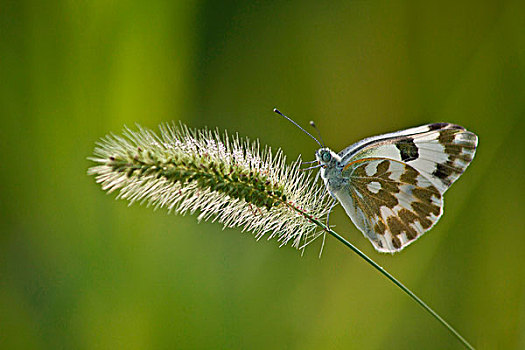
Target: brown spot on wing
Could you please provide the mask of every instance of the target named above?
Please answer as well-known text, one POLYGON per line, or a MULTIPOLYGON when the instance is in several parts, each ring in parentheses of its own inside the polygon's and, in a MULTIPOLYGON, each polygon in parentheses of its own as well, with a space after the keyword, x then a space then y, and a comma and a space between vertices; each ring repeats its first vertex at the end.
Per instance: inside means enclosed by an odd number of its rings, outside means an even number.
MULTIPOLYGON (((382 160, 377 167, 376 172, 373 176, 380 176, 387 173, 389 168, 390 162, 387 160, 382 160)), ((389 172, 388 174, 390 174, 389 172)))
POLYGON ((374 230, 377 234, 382 235, 384 235, 386 230, 386 226, 383 221, 379 218, 378 222, 374 225, 374 230))
POLYGON ((442 122, 438 123, 428 124, 429 130, 449 129, 456 129, 465 130, 463 127, 455 124, 454 124, 442 122))
POLYGON ((387 220, 388 226, 393 236, 396 236, 401 234, 404 230, 404 226, 400 220, 396 217, 395 216, 391 216, 387 218, 387 220))
POLYGON ((402 208, 398 213, 398 215, 402 222, 406 224, 407 230, 405 231, 408 239, 411 240, 417 237, 418 235, 417 231, 411 226, 409 225, 415 223, 416 220, 419 220, 419 217, 413 212, 405 208, 402 208))
POLYGON ((412 192, 413 196, 420 200, 421 202, 428 203, 432 203, 432 198, 433 196, 439 198, 440 194, 438 190, 433 186, 429 187, 417 187, 413 189, 412 188, 412 192))
POLYGON ((443 165, 445 164, 438 164, 436 165, 436 169, 432 174, 432 175, 437 177, 443 181, 448 186, 451 184, 450 181, 445 180, 452 174, 452 171, 447 167, 443 165))
POLYGON ((394 248, 398 249, 401 248, 402 244, 401 240, 396 236, 393 236, 392 239, 392 243, 394 247, 394 248))
POLYGON ((403 208, 398 212, 398 216, 400 217, 403 222, 407 222, 411 223, 416 222, 414 221, 418 219, 418 216, 413 212, 403 208))
POLYGON ((430 213, 435 213, 436 217, 439 214, 440 208, 432 206, 430 206, 433 209, 429 210, 429 206, 430 205, 425 205, 424 203, 420 202, 414 202, 410 205, 414 211, 414 213, 418 216, 421 226, 425 229, 427 229, 432 226, 432 220, 428 217, 430 217, 430 213))
POLYGON ((415 214, 410 212, 406 209, 402 209, 397 217, 390 216, 387 220, 390 231, 394 237, 398 236, 405 232, 407 239, 411 240, 417 237, 418 235, 417 231, 409 225, 414 222, 417 217, 415 214), (410 216, 411 220, 406 220, 407 216, 410 216), (403 210, 406 212, 401 213, 403 210))
POLYGON ((400 152, 400 154, 402 161, 406 162, 418 159, 419 155, 418 148, 415 144, 412 138, 406 138, 408 139, 403 139, 396 143, 396 146, 400 152))
POLYGON ((407 167, 402 175, 401 174, 400 181, 407 184, 408 184, 415 185, 413 186, 417 185, 417 177, 419 174, 416 170, 410 167, 407 167))

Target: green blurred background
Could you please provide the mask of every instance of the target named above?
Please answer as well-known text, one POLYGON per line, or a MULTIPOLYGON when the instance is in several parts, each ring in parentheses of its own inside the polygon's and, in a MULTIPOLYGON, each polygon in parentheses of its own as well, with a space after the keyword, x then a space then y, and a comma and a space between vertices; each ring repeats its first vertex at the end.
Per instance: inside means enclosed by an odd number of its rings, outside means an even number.
POLYGON ((278 248, 277 241, 255 241, 252 235, 210 223, 197 223, 195 216, 175 216, 108 197, 86 173, 95 141, 106 134, 138 123, 150 129, 165 121, 180 120, 192 127, 220 127, 283 149, 288 156, 313 159, 316 143, 270 111, 275 105, 303 125, 315 119, 328 145, 337 151, 363 137, 431 122, 446 121, 461 124, 481 136, 475 162, 446 195, 445 215, 429 234, 396 256, 378 254, 338 206, 331 221, 340 232, 414 290, 480 349, 525 349, 525 231, 523 221, 525 77, 525 3, 521 1, 447 1, 434 4, 411 1, 206 1, 0 1, 0 90, 1 139, 0 349, 163 349, 269 349, 461 349, 460 345, 445 329, 405 295, 337 241, 328 237, 322 258, 318 259, 320 240, 309 247, 303 256, 291 247, 278 248))

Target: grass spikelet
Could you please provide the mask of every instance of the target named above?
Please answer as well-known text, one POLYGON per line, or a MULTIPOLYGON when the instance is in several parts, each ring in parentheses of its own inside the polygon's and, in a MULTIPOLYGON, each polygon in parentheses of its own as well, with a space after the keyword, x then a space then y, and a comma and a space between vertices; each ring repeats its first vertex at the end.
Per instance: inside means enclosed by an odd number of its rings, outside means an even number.
POLYGON ((164 208, 179 214, 198 213, 198 220, 218 221, 226 227, 240 227, 244 230, 253 232, 258 240, 267 233, 269 238, 277 237, 282 246, 292 241, 293 247, 300 248, 321 234, 318 226, 310 218, 319 219, 325 216, 329 207, 322 188, 312 183, 309 174, 299 170, 300 159, 287 166, 285 157, 280 149, 273 153, 269 147, 260 147, 259 142, 208 130, 192 130, 183 125, 165 124, 160 126, 160 135, 150 130, 139 127, 136 131, 126 128, 122 135, 109 135, 99 141, 94 151, 94 157, 88 158, 98 164, 88 169, 88 174, 94 176, 103 189, 109 193, 118 191, 117 197, 129 201, 130 205, 135 202, 143 203, 156 208, 164 208))

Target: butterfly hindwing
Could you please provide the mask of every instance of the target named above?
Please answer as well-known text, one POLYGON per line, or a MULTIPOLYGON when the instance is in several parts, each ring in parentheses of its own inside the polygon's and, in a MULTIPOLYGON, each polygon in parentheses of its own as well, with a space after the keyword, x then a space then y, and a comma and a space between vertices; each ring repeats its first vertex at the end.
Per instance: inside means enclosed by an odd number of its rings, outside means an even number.
POLYGON ((394 253, 401 250, 418 238, 435 224, 442 214, 443 201, 441 193, 436 186, 411 165, 395 160, 376 157, 372 158, 363 158, 349 163, 344 169, 342 175, 349 180, 346 187, 337 197, 354 223, 371 241, 378 251, 394 253))
POLYGON ((455 124, 445 123, 435 123, 392 133, 386 134, 365 139, 347 148, 339 153, 343 164, 349 163, 364 158, 378 157, 396 160, 408 164, 432 182, 441 193, 445 192, 449 187, 464 171, 473 159, 478 140, 476 135, 455 124))

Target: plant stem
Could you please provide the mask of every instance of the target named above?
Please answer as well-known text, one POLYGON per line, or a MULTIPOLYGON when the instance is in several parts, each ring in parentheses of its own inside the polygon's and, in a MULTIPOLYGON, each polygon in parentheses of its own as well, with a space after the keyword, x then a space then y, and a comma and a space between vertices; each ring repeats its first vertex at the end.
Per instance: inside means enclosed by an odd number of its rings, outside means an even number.
POLYGON ((318 220, 295 208, 296 210, 300 212, 325 231, 340 241, 377 270, 391 281, 415 301, 436 319, 446 328, 468 349, 475 350, 473 346, 456 330, 446 321, 429 306, 408 288, 383 268, 347 240, 318 220))

